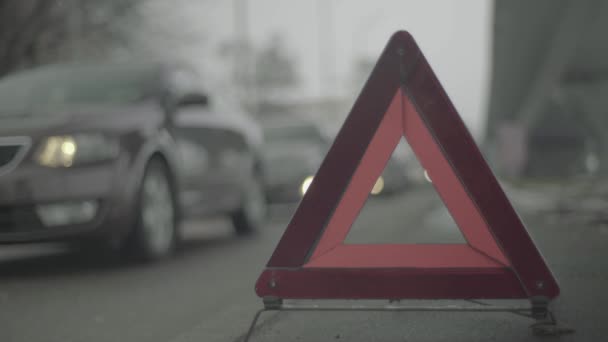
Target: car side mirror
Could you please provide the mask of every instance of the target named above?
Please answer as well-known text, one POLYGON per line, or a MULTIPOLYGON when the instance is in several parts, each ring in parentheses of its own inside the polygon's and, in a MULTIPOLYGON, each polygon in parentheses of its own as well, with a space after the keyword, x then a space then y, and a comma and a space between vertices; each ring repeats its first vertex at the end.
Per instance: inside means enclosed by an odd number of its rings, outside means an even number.
POLYGON ((195 106, 205 107, 209 106, 209 99, 207 95, 200 93, 190 93, 181 97, 176 103, 177 107, 182 108, 180 107, 195 106))

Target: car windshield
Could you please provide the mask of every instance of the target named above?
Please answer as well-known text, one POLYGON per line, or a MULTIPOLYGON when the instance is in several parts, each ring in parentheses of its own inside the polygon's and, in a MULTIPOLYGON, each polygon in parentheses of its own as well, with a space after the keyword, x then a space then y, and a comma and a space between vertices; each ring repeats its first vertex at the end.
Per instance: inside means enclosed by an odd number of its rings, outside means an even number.
POLYGON ((29 115, 41 111, 46 112, 67 107, 93 105, 116 105, 137 102, 153 93, 156 75, 151 68, 98 67, 51 67, 18 73, 0 80, 0 115, 29 115))

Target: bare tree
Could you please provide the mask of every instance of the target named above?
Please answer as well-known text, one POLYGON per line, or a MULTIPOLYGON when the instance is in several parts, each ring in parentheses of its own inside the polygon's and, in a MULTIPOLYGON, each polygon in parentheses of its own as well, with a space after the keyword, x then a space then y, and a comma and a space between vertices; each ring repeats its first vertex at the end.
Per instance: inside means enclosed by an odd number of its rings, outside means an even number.
POLYGON ((261 99, 269 99, 285 93, 285 91, 291 91, 297 85, 299 81, 293 58, 290 56, 289 51, 281 36, 275 35, 270 40, 255 56, 255 66, 253 78, 254 85, 258 90, 261 99))
POLYGON ((121 20, 134 20, 140 0, 0 0, 0 76, 24 68, 45 63, 103 54, 113 46, 125 43, 124 25, 120 25, 121 20))

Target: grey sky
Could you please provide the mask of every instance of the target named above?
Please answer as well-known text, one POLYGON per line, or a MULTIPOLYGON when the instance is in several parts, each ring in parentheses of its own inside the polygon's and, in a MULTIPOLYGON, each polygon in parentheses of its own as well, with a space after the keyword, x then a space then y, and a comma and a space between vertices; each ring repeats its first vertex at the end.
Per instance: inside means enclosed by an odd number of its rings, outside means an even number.
MULTIPOLYGON (((488 92, 492 2, 488 0, 417 0, 349 0, 302 1, 292 0, 248 0, 251 39, 256 46, 262 44, 277 32, 284 37, 290 52, 297 61, 299 74, 302 81, 302 97, 314 97, 325 93, 343 94, 348 82, 353 61, 359 56, 377 57, 391 34, 400 29, 406 29, 413 34, 458 109, 472 131, 477 137, 483 124, 488 92), (319 33, 319 6, 332 9, 333 39, 330 30, 323 33, 324 40, 334 47, 326 51, 334 56, 335 71, 333 75, 325 68, 320 67, 319 33), (321 82, 328 82, 326 90, 320 87, 321 82)), ((208 35, 208 46, 217 46, 221 41, 229 39, 234 35, 233 6, 235 1, 221 1, 216 0, 201 3, 201 12, 192 11, 184 17, 197 22, 214 32, 208 35)))

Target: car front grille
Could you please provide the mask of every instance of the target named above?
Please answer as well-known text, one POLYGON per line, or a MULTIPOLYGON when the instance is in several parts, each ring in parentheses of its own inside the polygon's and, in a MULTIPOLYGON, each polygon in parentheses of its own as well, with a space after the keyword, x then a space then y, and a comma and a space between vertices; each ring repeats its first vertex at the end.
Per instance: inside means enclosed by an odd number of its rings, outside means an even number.
POLYGON ((0 233, 9 233, 33 231, 44 228, 37 215, 33 207, 29 205, 25 205, 23 206, 0 206, 0 233))
POLYGON ((23 137, 0 137, 0 173, 5 172, 14 167, 18 164, 29 146, 29 138, 23 137))

